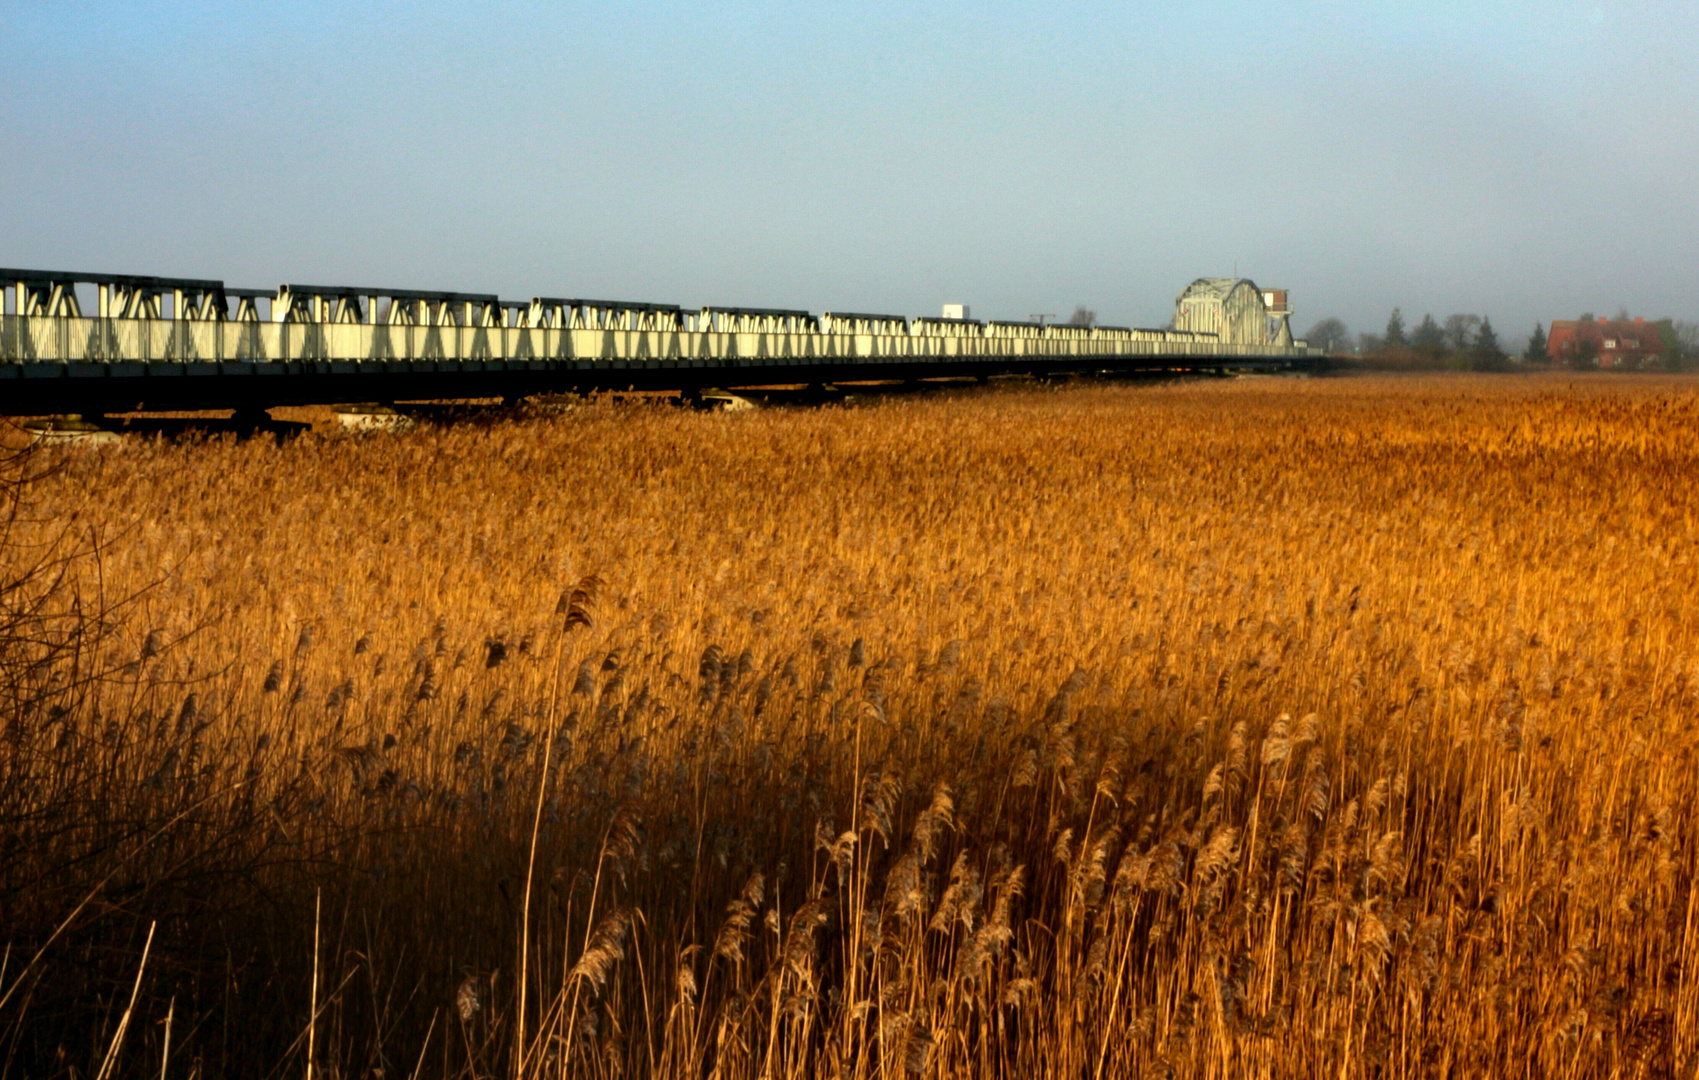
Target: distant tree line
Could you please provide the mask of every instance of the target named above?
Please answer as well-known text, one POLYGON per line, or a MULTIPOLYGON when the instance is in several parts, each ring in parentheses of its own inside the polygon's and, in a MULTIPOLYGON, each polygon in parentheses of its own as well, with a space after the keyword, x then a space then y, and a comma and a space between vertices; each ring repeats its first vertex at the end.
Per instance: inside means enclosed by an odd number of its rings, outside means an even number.
MULTIPOLYGON (((1311 327, 1304 336, 1309 344, 1337 357, 1355 357, 1372 366, 1485 371, 1499 371, 1549 365, 1547 328, 1537 322, 1523 349, 1513 356, 1505 351, 1489 317, 1462 313, 1447 315, 1442 322, 1427 313, 1413 329, 1408 329, 1401 309, 1395 307, 1382 334, 1363 332, 1353 338, 1347 326, 1338 318, 1324 318, 1311 327)), ((1665 318, 1649 323, 1661 336, 1665 370, 1699 369, 1699 323, 1665 318)), ((1568 367, 1595 368, 1599 366, 1596 342, 1582 338, 1568 367)), ((1583 313, 1578 321, 1593 322, 1592 313, 1583 313)), ((1626 310, 1616 317, 1626 321, 1626 310)))

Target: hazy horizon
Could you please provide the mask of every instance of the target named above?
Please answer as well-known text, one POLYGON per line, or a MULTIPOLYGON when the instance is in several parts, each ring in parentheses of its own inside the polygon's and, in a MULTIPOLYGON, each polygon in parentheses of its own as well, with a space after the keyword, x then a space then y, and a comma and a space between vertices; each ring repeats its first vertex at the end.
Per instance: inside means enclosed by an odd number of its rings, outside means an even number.
POLYGON ((1692 251, 1699 242, 1699 7, 1672 3, 1436 4, 1371 13, 1344 3, 1165 5, 1133 12, 1114 5, 715 5, 368 4, 353 12, 334 5, 81 4, 70 10, 0 1, 0 266, 222 278, 233 285, 343 284, 922 314, 959 300, 985 318, 1063 317, 1081 303, 1110 323, 1160 324, 1189 280, 1237 273, 1292 292, 1299 331, 1327 315, 1378 333, 1395 305, 1412 325, 1426 312, 1488 314, 1506 339, 1583 311, 1699 319, 1692 251))

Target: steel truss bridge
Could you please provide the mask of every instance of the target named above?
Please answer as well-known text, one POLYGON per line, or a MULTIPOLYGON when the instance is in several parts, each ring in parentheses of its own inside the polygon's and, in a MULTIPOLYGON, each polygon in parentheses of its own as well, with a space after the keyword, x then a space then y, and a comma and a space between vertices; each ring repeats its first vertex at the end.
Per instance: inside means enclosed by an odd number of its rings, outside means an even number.
POLYGON ((1000 375, 1291 368, 1320 356, 1311 348, 1229 344, 1208 333, 829 312, 727 307, 688 310, 672 305, 540 297, 519 303, 484 294, 291 285, 272 290, 231 288, 219 281, 0 269, 0 283, 12 295, 0 314, 0 414, 226 408, 254 410, 276 405, 499 397, 595 390, 677 390, 1000 375), (98 298, 94 313, 83 312, 77 287, 98 298))

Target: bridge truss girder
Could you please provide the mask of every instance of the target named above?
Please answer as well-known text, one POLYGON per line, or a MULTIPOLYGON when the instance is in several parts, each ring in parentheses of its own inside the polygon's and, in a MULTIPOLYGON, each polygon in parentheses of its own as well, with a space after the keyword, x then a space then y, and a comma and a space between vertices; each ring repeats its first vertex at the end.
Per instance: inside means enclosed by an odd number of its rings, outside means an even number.
POLYGON ((284 284, 275 290, 233 289, 218 281, 0 270, 0 282, 11 286, 10 313, 0 314, 0 413, 205 408, 439 398, 504 397, 573 390, 670 389, 993 375, 1293 366, 1313 358, 1312 349, 1224 345, 1208 334, 1115 327, 1082 327, 739 307, 702 307, 543 297, 504 303, 496 295, 284 284), (97 314, 84 316, 75 288, 92 285, 98 296, 97 314))

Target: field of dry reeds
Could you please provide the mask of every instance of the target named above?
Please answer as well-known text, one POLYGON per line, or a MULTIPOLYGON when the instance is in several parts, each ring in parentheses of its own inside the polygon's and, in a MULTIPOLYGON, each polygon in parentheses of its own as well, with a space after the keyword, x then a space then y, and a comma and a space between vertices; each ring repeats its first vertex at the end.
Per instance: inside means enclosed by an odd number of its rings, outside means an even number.
POLYGON ((1689 1076, 1699 1061, 1699 909, 1694 832, 1699 700, 1699 383, 1552 377, 1237 381, 990 391, 836 408, 712 415, 654 406, 603 407, 380 436, 150 441, 13 458, 0 557, 0 1076, 90 1078, 716 1077, 1689 1076))

